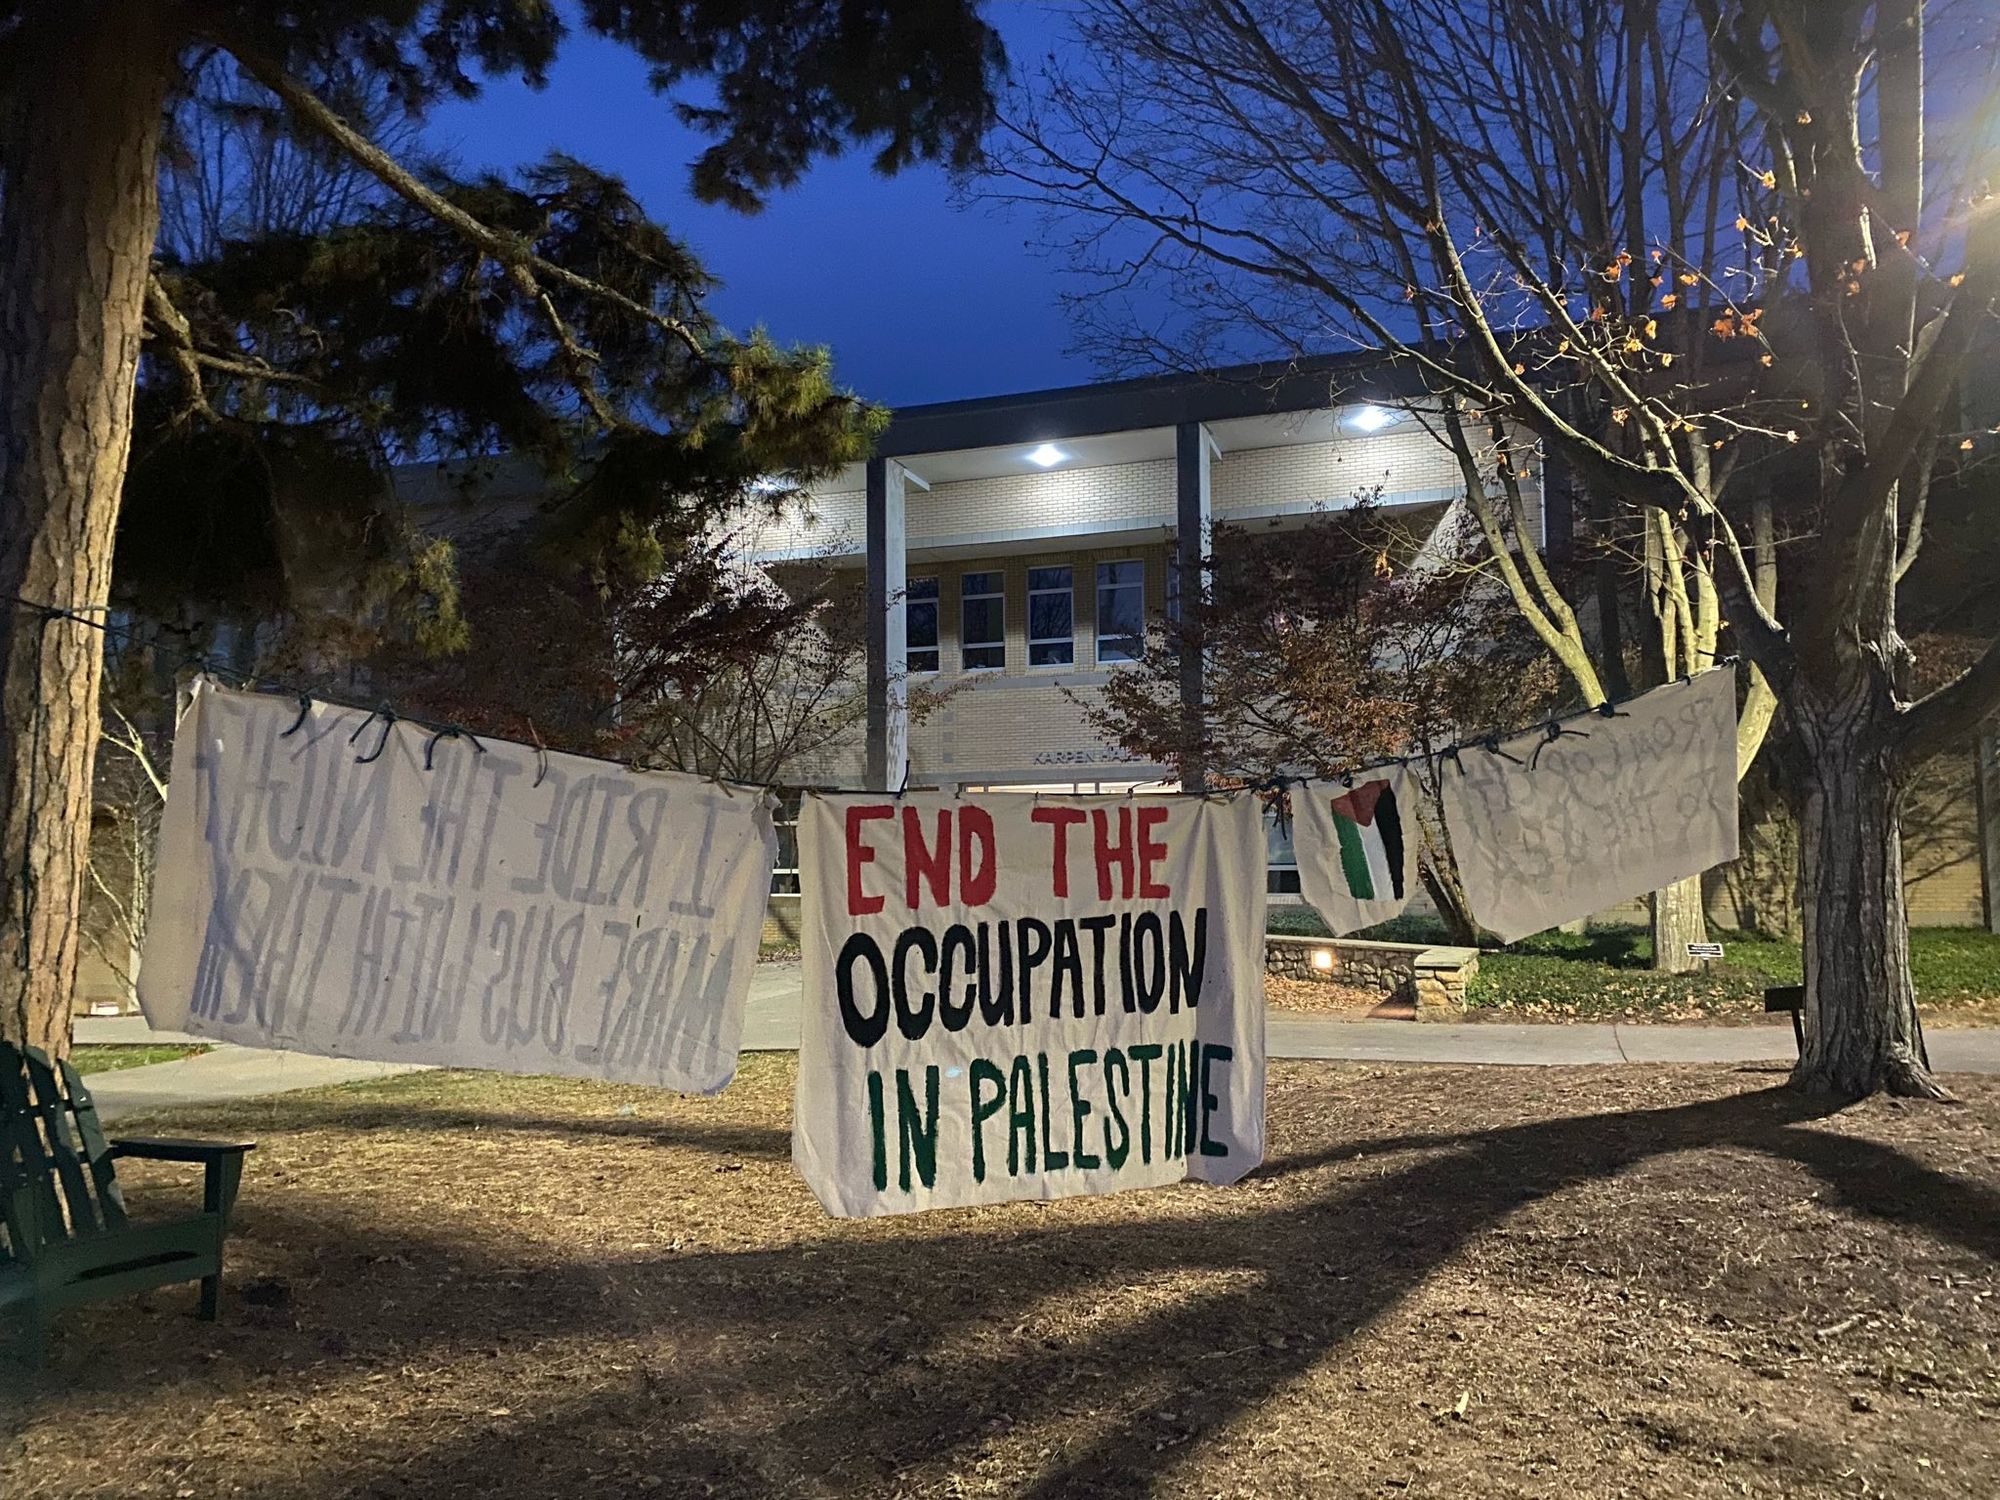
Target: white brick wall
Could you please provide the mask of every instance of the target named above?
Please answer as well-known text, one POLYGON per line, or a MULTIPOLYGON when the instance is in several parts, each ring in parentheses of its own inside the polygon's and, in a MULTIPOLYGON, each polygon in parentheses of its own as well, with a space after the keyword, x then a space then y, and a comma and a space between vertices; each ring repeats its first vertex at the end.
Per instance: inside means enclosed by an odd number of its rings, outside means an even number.
POLYGON ((1130 464, 1097 466, 938 484, 928 494, 913 490, 909 498, 908 526, 911 543, 1021 534, 1050 534, 1094 526, 1107 530, 1172 523, 1176 514, 1175 467, 1171 459, 1130 464))
POLYGON ((1218 519, 1296 512, 1351 503, 1357 494, 1381 485, 1384 502, 1450 500, 1463 490, 1456 463, 1449 451, 1411 423, 1410 428, 1332 442, 1225 452, 1213 467, 1213 507, 1218 519))
POLYGON ((743 549, 753 557, 768 559, 799 556, 821 552, 861 553, 865 542, 866 508, 865 490, 815 493, 807 506, 794 508, 777 519, 750 527, 743 541, 743 549))

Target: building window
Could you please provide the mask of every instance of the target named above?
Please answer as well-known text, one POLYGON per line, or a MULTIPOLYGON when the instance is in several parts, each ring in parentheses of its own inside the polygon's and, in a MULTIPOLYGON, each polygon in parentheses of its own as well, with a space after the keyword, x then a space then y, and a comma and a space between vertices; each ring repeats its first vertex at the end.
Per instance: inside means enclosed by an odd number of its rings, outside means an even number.
POLYGON ((1066 666, 1074 663, 1073 616, 1073 573, 1069 566, 1030 567, 1028 574, 1029 665, 1034 666, 1066 666))
POLYGON ((1005 665, 1005 621, 1004 576, 1000 571, 967 572, 961 575, 961 664, 963 670, 997 669, 1005 665))
POLYGON ((910 579, 906 592, 906 645, 907 671, 912 674, 937 673, 940 667, 939 618, 939 586, 936 577, 910 579))
POLYGON ((790 792, 780 795, 773 812, 776 846, 770 891, 774 894, 799 894, 801 890, 798 828, 801 794, 790 792))
POLYGON ((1267 892, 1271 895, 1299 895, 1301 887, 1293 841, 1291 821, 1287 818, 1279 818, 1276 808, 1266 808, 1263 814, 1267 844, 1267 892))
POLYGON ((1100 663, 1138 661, 1143 653, 1144 633, 1144 564, 1139 559, 1099 563, 1097 567, 1097 658, 1100 663))

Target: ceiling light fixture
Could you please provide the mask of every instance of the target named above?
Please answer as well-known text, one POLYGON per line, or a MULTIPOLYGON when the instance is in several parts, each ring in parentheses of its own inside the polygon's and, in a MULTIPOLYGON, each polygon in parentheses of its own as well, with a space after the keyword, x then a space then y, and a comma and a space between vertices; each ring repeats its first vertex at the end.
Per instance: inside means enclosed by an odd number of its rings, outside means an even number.
POLYGON ((1044 443, 1024 455, 1028 461, 1044 469, 1052 467, 1066 460, 1069 456, 1062 450, 1049 443, 1044 443))
POLYGON ((1369 433, 1377 431, 1390 424, 1394 419, 1394 413, 1374 405, 1367 405, 1359 409, 1350 419, 1352 425, 1362 432, 1369 433))

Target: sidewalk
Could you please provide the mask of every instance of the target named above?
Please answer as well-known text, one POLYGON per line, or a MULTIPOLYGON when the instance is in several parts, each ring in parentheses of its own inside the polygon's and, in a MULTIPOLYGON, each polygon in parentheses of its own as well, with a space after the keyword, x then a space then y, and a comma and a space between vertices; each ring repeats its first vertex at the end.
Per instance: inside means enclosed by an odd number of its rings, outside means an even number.
MULTIPOLYGON (((1427 1064, 1578 1065, 1637 1063, 1791 1063, 1798 1053, 1790 1026, 1717 1026, 1586 1024, 1426 1024, 1404 1021, 1342 1021, 1272 1016, 1268 1023, 1267 1045, 1270 1058, 1362 1060, 1427 1064)), ((1941 1072, 2000 1073, 2000 1028, 1928 1031, 1927 1044, 1933 1065, 1941 1072)))
MULTIPOLYGON (((1442 1064, 1569 1065, 1637 1063, 1737 1063, 1794 1060, 1797 1048, 1790 1025, 1712 1026, 1469 1023, 1454 1025, 1396 1021, 1340 1020, 1271 1012, 1267 1027, 1267 1051, 1272 1059, 1323 1059, 1442 1064)), ((748 1051, 789 1051, 799 1047, 802 975, 798 964, 760 965, 750 1000, 742 1047, 748 1051)), ((1933 1062, 1941 1072, 2000 1072, 2000 1028, 1932 1031, 1927 1038, 1933 1062)))
MULTIPOLYGON (((217 1103, 394 1075, 417 1070, 409 1065, 323 1057, 232 1046, 219 1046, 206 1054, 180 1060, 89 1075, 85 1081, 101 1116, 111 1121, 142 1112, 187 1105, 217 1103)), ((179 1040, 172 1034, 159 1038, 149 1032, 137 1040, 179 1040)), ((78 1040, 96 1041, 79 1026, 78 1040)))
MULTIPOLYGON (((1426 1024, 1408 1021, 1348 1021, 1273 1012, 1267 1024, 1268 1055, 1274 1059, 1318 1059, 1427 1064, 1562 1066, 1634 1063, 1714 1063, 1789 1062, 1796 1054, 1790 1026, 1649 1026, 1606 1024, 1426 1024)), ((170 1106, 218 1102, 388 1076, 416 1070, 407 1065, 329 1058, 220 1045, 203 1056, 91 1076, 91 1093, 107 1119, 170 1106)), ((760 964, 752 983, 742 1043, 744 1051, 795 1051, 799 1045, 803 971, 797 963, 760 964)), ((2000 1029, 1932 1030, 1927 1039, 1933 1065, 1941 1072, 2000 1073, 2000 1029)), ((77 1018, 78 1042, 131 1045, 201 1040, 176 1033, 155 1033, 137 1017, 77 1018)))

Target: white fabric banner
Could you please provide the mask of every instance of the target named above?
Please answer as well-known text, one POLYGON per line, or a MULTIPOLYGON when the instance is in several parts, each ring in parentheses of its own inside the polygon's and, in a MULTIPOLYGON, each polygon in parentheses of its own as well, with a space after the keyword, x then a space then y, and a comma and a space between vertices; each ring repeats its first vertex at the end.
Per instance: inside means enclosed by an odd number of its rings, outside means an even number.
POLYGON ((800 817, 805 998, 793 1152, 800 1173, 831 1214, 853 1216, 1098 1193, 1190 1179, 1229 1184, 1263 1159, 1265 850, 1257 799, 914 794, 807 796, 800 817))
POLYGON ((692 1092, 714 1092, 733 1077, 776 845, 764 793, 471 736, 448 736, 346 707, 239 692, 200 682, 178 725, 139 985, 142 1007, 153 1026, 254 1046, 399 1062, 596 1077, 692 1092))
POLYGON ((1417 886, 1419 835, 1417 800, 1422 794, 1416 777, 1407 767, 1395 766, 1358 773, 1349 781, 1311 781, 1293 786, 1289 791, 1294 852, 1303 896, 1320 914, 1334 935, 1343 935, 1390 920, 1401 913, 1417 886))
POLYGON ((1616 717, 1590 716, 1573 722, 1558 740, 1538 731, 1500 743, 1501 754, 1479 747, 1466 747, 1440 770, 1446 824, 1472 917, 1505 942, 1584 917, 1736 858, 1738 851, 1734 670, 1724 668, 1672 683, 1620 705, 1616 717))

